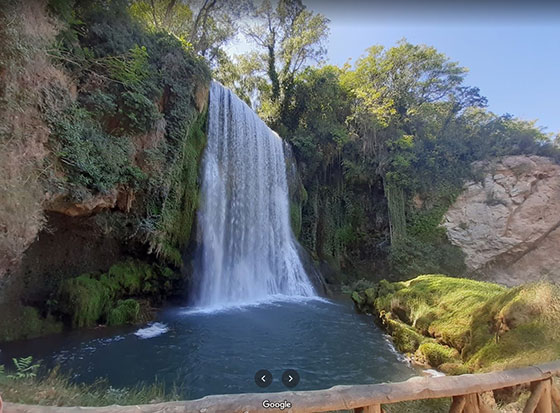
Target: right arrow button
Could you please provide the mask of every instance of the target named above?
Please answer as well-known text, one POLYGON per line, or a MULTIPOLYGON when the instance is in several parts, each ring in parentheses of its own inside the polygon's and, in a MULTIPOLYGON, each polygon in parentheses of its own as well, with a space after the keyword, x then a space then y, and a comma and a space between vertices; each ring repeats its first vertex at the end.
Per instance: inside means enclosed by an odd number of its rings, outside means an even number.
POLYGON ((292 369, 291 369, 284 371, 284 372, 282 376, 282 381, 285 386, 289 388, 291 388, 295 387, 299 383, 300 379, 299 375, 297 371, 292 369))

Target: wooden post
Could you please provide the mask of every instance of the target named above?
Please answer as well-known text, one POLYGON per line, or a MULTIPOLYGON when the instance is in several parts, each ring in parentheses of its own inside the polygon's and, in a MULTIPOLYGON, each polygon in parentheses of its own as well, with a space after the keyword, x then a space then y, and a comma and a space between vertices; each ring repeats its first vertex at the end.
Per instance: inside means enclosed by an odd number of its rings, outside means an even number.
POLYGON ((552 382, 551 378, 546 380, 542 381, 544 389, 538 404, 535 410, 535 413, 552 413, 552 401, 551 392, 552 382))
POLYGON ((462 395, 460 396, 453 396, 453 399, 449 413, 463 413, 464 407, 466 403, 466 397, 462 395))
POLYGON ((551 395, 553 403, 555 404, 558 410, 560 410, 560 390, 553 384, 552 383, 551 390, 551 395))
POLYGON ((536 409, 545 390, 546 385, 544 381, 535 382, 531 384, 531 395, 527 402, 527 403, 522 413, 534 413, 536 409))
POLYGON ((480 394, 478 394, 477 393, 476 398, 477 396, 478 406, 480 413, 493 413, 493 410, 485 404, 480 394))
POLYGON ((464 413, 480 413, 478 399, 477 394, 469 394, 464 397, 466 397, 466 401, 464 409, 464 413))
POLYGON ((381 409, 381 405, 370 405, 372 406, 367 406, 354 409, 354 412, 357 413, 383 413, 383 410, 381 409))

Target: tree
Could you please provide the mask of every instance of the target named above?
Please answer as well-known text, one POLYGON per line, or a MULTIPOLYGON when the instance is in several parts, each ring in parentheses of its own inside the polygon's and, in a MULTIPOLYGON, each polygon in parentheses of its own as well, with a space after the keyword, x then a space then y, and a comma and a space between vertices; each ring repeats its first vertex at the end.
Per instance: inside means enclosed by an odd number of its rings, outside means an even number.
POLYGON ((320 62, 324 56, 326 51, 322 44, 328 33, 328 18, 307 9, 300 0, 279 0, 275 2, 264 0, 256 10, 250 23, 246 24, 243 30, 248 40, 257 46, 260 51, 234 57, 228 73, 228 67, 221 68, 222 72, 218 77, 229 81, 226 86, 254 88, 240 93, 245 96, 255 96, 254 100, 260 107, 261 115, 274 127, 286 112, 293 96, 295 77, 311 62, 320 62), (257 81, 256 78, 265 76, 267 83, 257 81), (244 72, 243 68, 249 70, 244 72))
POLYGON ((354 111, 351 121, 355 133, 360 136, 363 152, 376 158, 377 172, 382 177, 388 202, 391 240, 395 242, 406 237, 405 198, 404 190, 412 184, 414 176, 410 169, 418 164, 418 149, 424 140, 441 138, 452 119, 467 107, 485 105, 485 99, 479 95, 478 89, 465 87, 462 84, 467 70, 437 51, 432 47, 410 44, 403 39, 397 46, 387 50, 380 46, 370 48, 367 55, 356 63, 354 71, 347 67, 342 81, 354 96, 354 111))
POLYGON ((235 36, 237 32, 236 18, 243 12, 247 12, 251 7, 249 0, 234 2, 223 0, 201 0, 197 1, 165 0, 134 0, 130 7, 131 14, 155 31, 166 31, 188 43, 197 53, 205 57, 211 64, 224 57, 223 46, 235 36))

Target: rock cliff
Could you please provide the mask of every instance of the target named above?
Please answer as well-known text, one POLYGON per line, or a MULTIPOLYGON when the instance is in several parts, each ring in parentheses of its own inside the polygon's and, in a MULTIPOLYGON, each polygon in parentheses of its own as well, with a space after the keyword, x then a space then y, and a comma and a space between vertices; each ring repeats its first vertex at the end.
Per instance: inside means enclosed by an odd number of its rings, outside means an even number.
POLYGON ((93 13, 86 3, 74 6, 71 13, 65 13, 66 1, 56 5, 41 0, 8 3, 0 12, 0 182, 0 315, 8 308, 34 307, 27 312, 43 316, 59 310, 47 307, 54 302, 63 281, 88 273, 105 273, 114 265, 131 259, 170 268, 179 274, 184 265, 181 253, 189 244, 198 196, 198 165, 204 147, 210 71, 205 62, 189 51, 174 37, 147 31, 126 13, 117 13, 121 4, 111 3, 93 13), (80 20, 80 36, 74 26, 80 20))
POLYGON ((546 279, 560 283, 560 166, 547 158, 535 156, 509 156, 494 161, 474 164, 475 171, 481 174, 481 180, 477 182, 471 181, 466 184, 464 190, 445 215, 443 225, 446 229, 450 241, 461 248, 466 255, 465 259, 469 272, 478 277, 509 285, 516 285, 524 282, 546 279))

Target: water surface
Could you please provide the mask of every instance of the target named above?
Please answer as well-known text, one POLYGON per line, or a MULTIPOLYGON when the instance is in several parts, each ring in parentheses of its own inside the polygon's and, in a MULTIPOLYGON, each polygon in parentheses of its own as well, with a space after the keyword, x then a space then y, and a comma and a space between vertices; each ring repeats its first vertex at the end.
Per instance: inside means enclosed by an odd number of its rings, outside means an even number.
POLYGON ((293 298, 289 301, 282 301, 217 311, 197 311, 182 307, 169 308, 161 312, 156 322, 145 326, 130 328, 104 328, 76 331, 33 340, 1 345, 0 364, 8 364, 10 357, 32 355, 50 367, 60 363, 63 372, 72 371, 74 381, 91 382, 100 377, 106 377, 113 387, 131 386, 140 381, 150 383, 157 380, 176 385, 185 399, 199 398, 211 394, 275 391, 287 391, 281 381, 282 372, 287 369, 296 369, 302 378, 295 390, 323 389, 342 384, 362 384, 404 380, 418 374, 392 346, 386 335, 374 324, 372 318, 355 312, 349 299, 335 301, 307 298, 293 298), (264 390, 254 384, 255 371, 266 368, 273 374, 273 383, 264 390))

